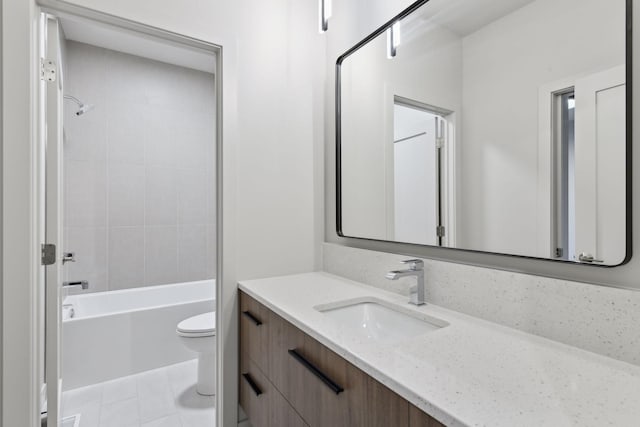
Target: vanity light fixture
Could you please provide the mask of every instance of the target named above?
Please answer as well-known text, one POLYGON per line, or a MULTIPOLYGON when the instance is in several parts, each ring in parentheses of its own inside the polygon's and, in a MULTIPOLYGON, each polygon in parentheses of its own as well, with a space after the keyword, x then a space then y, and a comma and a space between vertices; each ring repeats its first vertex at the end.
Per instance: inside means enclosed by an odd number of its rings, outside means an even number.
POLYGON ((401 41, 400 25, 400 21, 396 21, 391 27, 387 29, 387 56, 390 60, 396 56, 397 48, 400 45, 401 41))
POLYGON ((328 29, 328 21, 331 16, 332 12, 331 1, 333 0, 319 0, 319 29, 320 33, 325 33, 328 29))

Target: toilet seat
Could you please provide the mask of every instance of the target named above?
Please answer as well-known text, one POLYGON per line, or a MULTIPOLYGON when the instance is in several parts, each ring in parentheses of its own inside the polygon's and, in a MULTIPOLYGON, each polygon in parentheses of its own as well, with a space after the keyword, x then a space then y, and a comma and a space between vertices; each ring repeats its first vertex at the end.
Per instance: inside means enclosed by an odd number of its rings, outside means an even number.
POLYGON ((216 328, 215 311, 194 316, 181 321, 177 326, 176 331, 179 336, 188 337, 201 337, 216 336, 216 328))

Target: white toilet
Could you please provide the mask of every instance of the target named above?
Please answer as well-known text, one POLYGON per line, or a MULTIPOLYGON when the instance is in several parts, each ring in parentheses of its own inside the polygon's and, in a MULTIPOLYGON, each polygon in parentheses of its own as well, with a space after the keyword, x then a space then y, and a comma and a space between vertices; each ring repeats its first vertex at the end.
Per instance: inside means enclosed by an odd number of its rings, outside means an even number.
POLYGON ((216 348, 216 329, 215 312, 209 312, 188 318, 180 322, 177 326, 176 331, 180 339, 185 346, 198 354, 198 380, 196 389, 199 394, 204 395, 214 395, 216 388, 216 356, 215 352, 216 348))

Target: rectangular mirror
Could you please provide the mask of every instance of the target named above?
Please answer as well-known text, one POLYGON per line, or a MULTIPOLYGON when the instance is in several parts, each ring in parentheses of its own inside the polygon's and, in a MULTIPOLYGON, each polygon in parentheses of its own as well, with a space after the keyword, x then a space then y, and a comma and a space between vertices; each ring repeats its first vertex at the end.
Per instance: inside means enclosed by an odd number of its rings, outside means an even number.
POLYGON ((630 104, 630 12, 631 0, 434 0, 417 2, 337 59, 337 223, 340 236, 417 244, 609 266, 623 264, 630 256, 630 104))

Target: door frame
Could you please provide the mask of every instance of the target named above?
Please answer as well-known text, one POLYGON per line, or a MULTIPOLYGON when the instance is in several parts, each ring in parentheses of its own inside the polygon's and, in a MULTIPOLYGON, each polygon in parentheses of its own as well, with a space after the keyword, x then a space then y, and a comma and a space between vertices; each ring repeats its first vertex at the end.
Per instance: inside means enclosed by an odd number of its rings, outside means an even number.
MULTIPOLYGON (((581 73, 541 85, 538 90, 538 125, 537 198, 537 250, 536 257, 553 259, 555 247, 557 231, 554 225, 555 220, 557 198, 555 182, 556 176, 555 152, 560 131, 556 126, 554 118, 554 112, 557 108, 557 97, 573 89, 580 80, 591 75, 616 68, 610 67, 603 70, 596 70, 581 73)), ((629 219, 631 213, 627 208, 627 232, 631 231, 629 219)), ((625 243, 627 250, 627 259, 630 255, 629 240, 625 243)), ((629 190, 631 183, 628 179, 627 184, 627 197, 629 201, 629 190)), ((627 115, 629 115, 630 107, 629 101, 627 98, 627 115)), ((628 75, 626 85, 630 84, 628 75)), ((629 166, 629 159, 627 159, 627 169, 629 166)), ((628 126, 626 132, 630 132, 628 126)), ((627 261, 623 260, 621 265, 627 261)))
POLYGON ((64 87, 64 74, 62 68, 61 40, 60 21, 55 17, 46 13, 41 14, 40 29, 42 35, 41 58, 54 61, 57 73, 53 82, 40 78, 42 118, 41 124, 40 153, 41 163, 39 167, 45 177, 38 188, 39 198, 39 222, 43 228, 43 242, 56 245, 56 260, 52 265, 40 267, 44 270, 44 280, 40 285, 41 295, 39 299, 44 301, 40 308, 43 318, 39 321, 40 339, 44 341, 44 351, 40 352, 40 367, 44 373, 38 377, 45 381, 41 389, 47 393, 40 401, 41 408, 46 397, 47 402, 54 401, 55 405, 47 404, 47 420, 52 418, 58 422, 62 420, 61 407, 61 321, 62 269, 61 256, 64 243, 63 238, 62 208, 64 199, 62 170, 64 166, 62 158, 63 137, 62 133, 63 119, 62 103, 64 87), (47 357, 48 353, 55 353, 55 358, 47 357), (44 386, 54 383, 55 387, 44 386))
MULTIPOLYGON (((222 45, 184 35, 57 0, 2 0, 3 32, 18 36, 11 44, 3 41, 3 57, 2 86, 3 98, 1 127, 3 176, 2 183, 2 290, 0 302, 2 306, 2 386, 0 396, 0 424, 40 427, 41 375, 41 355, 45 351, 40 339, 43 314, 40 305, 44 298, 43 280, 44 270, 40 264, 40 246, 43 242, 44 229, 39 216, 45 194, 42 187, 44 168, 41 157, 44 140, 42 133, 44 116, 44 110, 40 108, 44 95, 40 82, 40 47, 43 37, 40 20, 43 13, 59 16, 66 14, 162 39, 167 41, 208 51, 215 55, 216 125, 216 265, 216 319, 218 337, 228 323, 223 316, 223 174, 223 156, 227 155, 223 149, 223 50, 222 45), (18 105, 6 105, 4 99, 21 99, 18 105), (8 116, 15 120, 7 126, 3 120, 8 116), (24 76, 25 64, 28 64, 29 76, 24 76), (15 62, 3 61, 10 56, 15 62), (6 283, 20 283, 10 287, 6 283)), ((223 381, 224 346, 217 344, 218 389, 222 389, 223 381)), ((222 393, 216 392, 216 417, 219 424, 223 417, 222 393)))
MULTIPOLYGON (((385 115, 391 119, 385 121, 393 123, 395 105, 400 105, 440 116, 447 126, 441 130, 444 132, 444 142, 438 153, 439 162, 438 177, 439 207, 438 222, 445 227, 445 235, 441 240, 441 247, 451 247, 455 245, 456 239, 456 175, 456 113, 449 109, 432 105, 410 98, 399 95, 393 93, 390 107, 385 109, 385 115)), ((394 190, 392 177, 394 172, 393 145, 385 144, 385 150, 386 186, 385 190, 386 206, 386 232, 390 240, 394 240, 394 190)), ((393 142, 393 125, 386 132, 393 142)), ((390 95, 388 90, 386 96, 390 95)))

